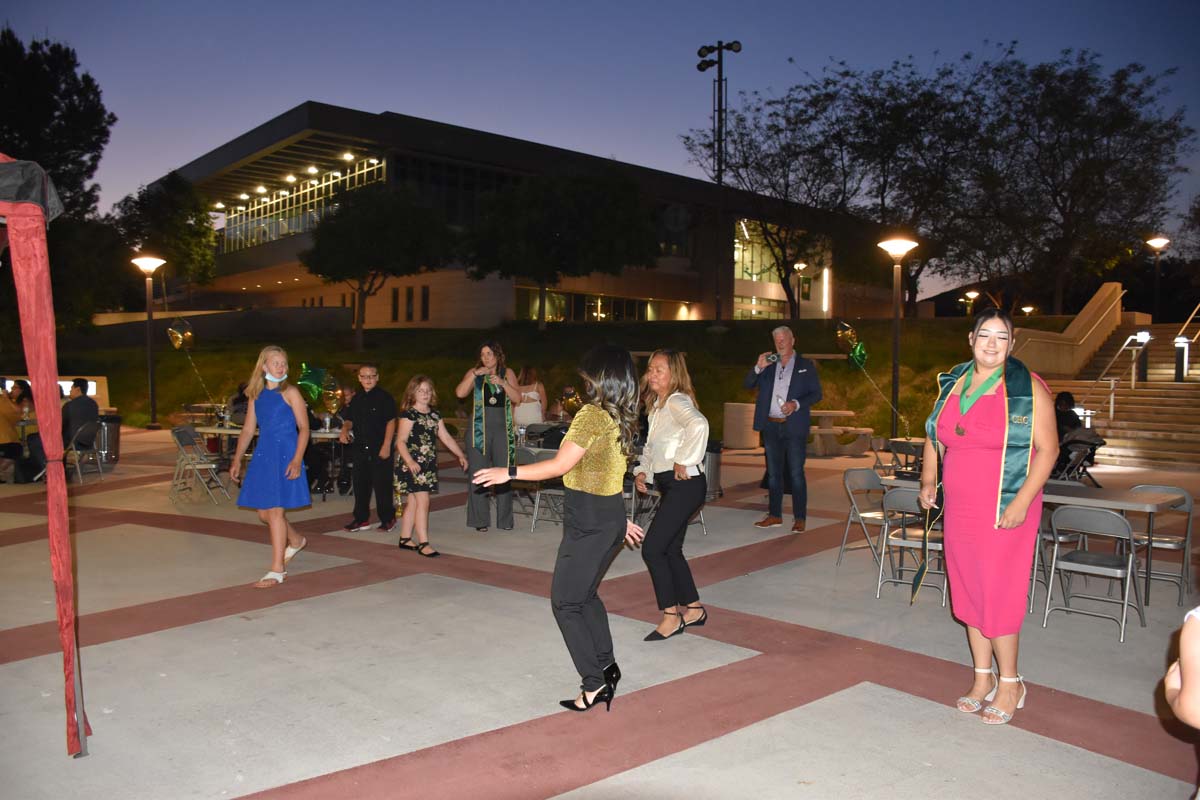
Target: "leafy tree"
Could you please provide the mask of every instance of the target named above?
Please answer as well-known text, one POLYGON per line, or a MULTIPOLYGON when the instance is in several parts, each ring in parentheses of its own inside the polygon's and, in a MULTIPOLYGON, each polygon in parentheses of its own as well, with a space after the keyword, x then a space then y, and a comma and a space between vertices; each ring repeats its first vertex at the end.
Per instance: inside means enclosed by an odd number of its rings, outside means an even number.
POLYGON ((11 28, 5 27, 0 33, 0 106, 5 110, 0 116, 0 147, 13 158, 38 162, 49 173, 63 202, 67 217, 83 218, 96 214, 99 186, 89 183, 94 175, 116 116, 108 112, 102 102, 99 86, 87 72, 80 72, 76 52, 68 46, 46 40, 33 40, 26 49, 11 28))
POLYGON ((999 62, 991 72, 982 114, 985 120, 981 142, 974 158, 972 212, 994 231, 1001 252, 1015 252, 1054 287, 1053 313, 1063 313, 1065 288, 1075 279, 1108 271, 1137 248, 1147 232, 1161 228, 1174 179, 1183 170, 1178 164, 1194 133, 1184 122, 1182 109, 1169 113, 1161 107, 1163 75, 1148 75, 1140 64, 1129 64, 1105 76, 1095 53, 1066 51, 1057 61, 1030 66, 1016 59, 999 62))
POLYGON ((300 261, 308 271, 329 283, 345 283, 355 294, 355 349, 362 351, 366 300, 382 290, 388 278, 415 274, 442 266, 452 254, 452 238, 444 219, 436 210, 420 202, 407 191, 382 185, 374 185, 341 193, 331 211, 318 224, 313 232, 313 247, 299 254, 300 261))
POLYGON ((658 253, 657 232, 653 215, 633 182, 612 176, 593 178, 561 178, 531 177, 514 184, 490 198, 468 240, 470 275, 479 280, 492 272, 504 278, 525 278, 539 286, 538 327, 545 330, 546 291, 567 276, 581 276, 593 273, 618 274, 627 266, 653 267, 658 253))
POLYGON ((190 294, 192 286, 208 284, 213 280, 216 237, 207 202, 191 183, 174 171, 153 184, 141 187, 136 195, 130 195, 121 200, 114 209, 115 221, 131 247, 159 256, 166 261, 165 270, 184 281, 190 294))

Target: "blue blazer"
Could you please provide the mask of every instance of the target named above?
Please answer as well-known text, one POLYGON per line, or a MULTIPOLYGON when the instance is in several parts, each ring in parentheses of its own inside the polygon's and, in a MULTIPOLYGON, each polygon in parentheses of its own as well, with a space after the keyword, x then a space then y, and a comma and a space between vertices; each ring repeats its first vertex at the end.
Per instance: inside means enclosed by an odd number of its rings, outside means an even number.
MULTIPOLYGON (((796 400, 799 405, 798 410, 787 417, 786 425, 788 432, 807 436, 810 425, 810 408, 822 399, 822 389, 814 362, 796 354, 791 380, 784 401, 796 400)), ((776 364, 770 364, 757 375, 752 366, 744 380, 744 388, 758 390, 753 425, 754 431, 761 431, 770 424, 768 420, 775 380, 776 364)))

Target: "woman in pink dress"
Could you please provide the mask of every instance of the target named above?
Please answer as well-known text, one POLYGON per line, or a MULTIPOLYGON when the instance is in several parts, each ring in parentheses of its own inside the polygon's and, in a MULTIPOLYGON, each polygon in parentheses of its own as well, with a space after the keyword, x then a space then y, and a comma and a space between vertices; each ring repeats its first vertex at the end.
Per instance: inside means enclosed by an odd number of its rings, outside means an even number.
POLYGON ((1017 667, 1020 628, 1025 616, 1032 559, 1041 516, 1042 490, 1058 455, 1053 399, 1043 381, 1010 355, 1013 336, 1012 320, 997 308, 980 312, 969 338, 974 358, 939 376, 940 395, 928 422, 920 496, 924 508, 937 508, 939 456, 943 459, 941 477, 944 500, 944 544, 953 615, 966 626, 975 672, 972 689, 956 701, 959 711, 975 713, 988 701, 982 719, 986 724, 1006 724, 1025 701, 1026 689, 1017 667))

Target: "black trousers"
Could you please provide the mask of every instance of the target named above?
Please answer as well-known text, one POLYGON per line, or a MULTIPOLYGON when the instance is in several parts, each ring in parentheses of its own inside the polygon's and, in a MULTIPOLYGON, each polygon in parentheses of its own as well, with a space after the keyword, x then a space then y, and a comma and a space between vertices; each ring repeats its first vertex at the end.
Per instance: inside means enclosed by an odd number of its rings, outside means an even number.
POLYGON ((350 446, 353 450, 353 479, 355 502, 353 517, 355 522, 367 522, 370 518, 370 502, 372 491, 375 496, 376 509, 380 523, 391 522, 395 517, 393 494, 393 471, 391 458, 382 458, 378 455, 382 445, 369 446, 356 443, 350 446))
POLYGON ((594 691, 604 686, 603 669, 615 661, 606 608, 598 595, 598 586, 611 563, 620 550, 625 535, 626 513, 622 494, 602 497, 566 488, 565 493, 563 533, 552 578, 551 597, 552 609, 570 656, 582 681, 581 686, 584 691, 594 691))
POLYGON ((673 471, 654 474, 654 486, 661 494, 660 503, 642 544, 642 556, 650 574, 659 608, 666 609, 676 605, 687 605, 700 599, 693 578, 682 549, 690 519, 703 504, 706 493, 706 479, 703 474, 681 481, 676 479, 673 471))

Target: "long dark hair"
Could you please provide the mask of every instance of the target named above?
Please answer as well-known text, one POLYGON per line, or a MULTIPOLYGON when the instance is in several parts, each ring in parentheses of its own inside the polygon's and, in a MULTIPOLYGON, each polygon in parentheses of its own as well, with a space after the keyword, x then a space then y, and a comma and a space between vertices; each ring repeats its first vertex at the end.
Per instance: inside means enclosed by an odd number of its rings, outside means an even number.
POLYGON ((485 347, 491 349, 496 358, 496 375, 502 379, 506 377, 506 366, 504 350, 497 340, 489 339, 481 343, 477 351, 477 361, 476 368, 484 366, 480 353, 485 347))
POLYGON ((631 455, 638 421, 639 384, 634 363, 631 354, 624 348, 614 345, 605 344, 594 347, 582 357, 577 371, 584 380, 586 394, 590 403, 597 405, 610 415, 618 425, 621 448, 627 457, 631 455))

